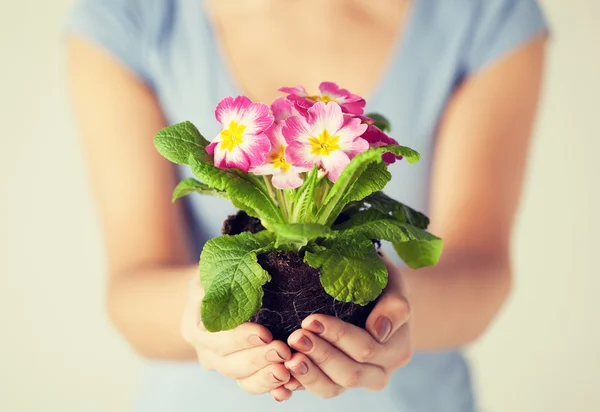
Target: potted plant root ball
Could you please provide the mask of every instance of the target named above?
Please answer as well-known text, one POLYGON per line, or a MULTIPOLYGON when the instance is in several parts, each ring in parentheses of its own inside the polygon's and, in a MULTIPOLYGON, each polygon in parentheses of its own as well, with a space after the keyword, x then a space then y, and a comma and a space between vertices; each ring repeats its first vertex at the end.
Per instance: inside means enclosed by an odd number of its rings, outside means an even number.
POLYGON ((253 102, 245 96, 223 98, 214 112, 223 129, 211 142, 207 141, 189 121, 165 128, 155 136, 155 146, 162 155, 174 163, 188 165, 197 179, 185 179, 175 188, 174 199, 194 192, 227 198, 240 212, 223 223, 223 235, 206 242, 200 257, 200 278, 205 295, 201 305, 201 317, 206 329, 213 332, 231 329, 246 321, 258 322, 270 329, 275 339, 286 340, 290 333, 299 328, 303 319, 314 312, 331 315, 364 328, 370 310, 387 283, 387 270, 376 249, 380 241, 389 241, 406 264, 413 268, 436 264, 441 253, 442 240, 426 231, 428 220, 424 215, 386 196, 382 191, 392 177, 386 166, 402 158, 411 163, 419 161, 419 153, 402 146, 386 134, 390 125, 381 115, 363 115, 365 101, 332 83, 325 82, 320 85, 321 95, 309 96, 302 87, 281 88, 288 95, 277 99, 270 105, 253 102))

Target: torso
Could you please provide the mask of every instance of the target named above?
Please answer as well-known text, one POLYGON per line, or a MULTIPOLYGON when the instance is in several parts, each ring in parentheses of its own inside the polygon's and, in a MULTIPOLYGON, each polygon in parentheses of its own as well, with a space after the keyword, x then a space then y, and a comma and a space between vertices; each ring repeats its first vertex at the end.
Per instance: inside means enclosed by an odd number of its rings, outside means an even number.
POLYGON ((393 58, 395 49, 403 32, 408 11, 412 2, 408 0, 391 0, 368 2, 349 0, 326 0, 283 1, 277 0, 231 1, 213 0, 206 3, 206 8, 218 38, 217 42, 239 89, 256 101, 271 101, 278 96, 277 88, 301 84, 312 90, 322 81, 331 79, 355 93, 364 96, 370 96, 393 58))

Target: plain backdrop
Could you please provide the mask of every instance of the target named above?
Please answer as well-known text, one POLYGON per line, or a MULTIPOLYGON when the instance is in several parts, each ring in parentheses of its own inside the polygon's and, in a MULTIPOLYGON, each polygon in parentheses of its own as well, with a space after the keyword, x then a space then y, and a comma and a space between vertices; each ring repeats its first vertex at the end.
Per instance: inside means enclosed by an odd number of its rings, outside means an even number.
MULTIPOLYGON (((1 0, 0 5, 0 134, 0 346, 0 411, 15 412, 128 411, 134 395, 141 362, 110 326, 103 309, 103 260, 99 233, 65 91, 64 52, 61 42, 61 28, 72 1, 1 0)), ((561 411, 589 412, 600 411, 600 273, 597 262, 600 251, 600 198, 599 193, 600 131, 600 3, 594 0, 542 0, 553 31, 544 96, 534 140, 526 188, 514 238, 515 286, 513 296, 487 334, 468 351, 473 365, 482 411, 538 412, 561 411)))

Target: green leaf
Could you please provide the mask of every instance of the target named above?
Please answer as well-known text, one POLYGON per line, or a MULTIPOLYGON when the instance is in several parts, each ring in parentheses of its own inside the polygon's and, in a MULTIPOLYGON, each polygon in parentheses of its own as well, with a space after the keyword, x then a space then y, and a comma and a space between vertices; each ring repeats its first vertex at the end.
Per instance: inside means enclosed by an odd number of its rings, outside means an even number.
POLYGON ((224 169, 215 167, 212 162, 198 160, 191 154, 188 162, 194 175, 210 187, 218 190, 226 192, 233 204, 238 208, 245 211, 250 215, 259 218, 264 226, 268 228, 271 223, 283 223, 284 219, 281 211, 270 197, 265 187, 260 185, 252 176, 236 169, 224 169))
POLYGON ((345 205, 352 202, 361 200, 373 193, 382 190, 392 178, 391 174, 384 163, 373 162, 368 164, 366 168, 347 192, 343 199, 342 203, 345 205))
POLYGON ((391 125, 388 119, 383 116, 383 115, 376 113, 372 113, 364 115, 374 120, 375 121, 374 125, 382 131, 387 133, 391 131, 391 125))
POLYGON ((425 215, 394 199, 381 192, 376 192, 363 199, 363 201, 375 209, 386 214, 392 214, 393 217, 400 221, 406 222, 421 229, 427 229, 430 222, 429 218, 425 215))
POLYGON ((175 202, 176 200, 189 194, 195 192, 202 194, 215 196, 227 199, 229 198, 225 192, 214 189, 192 178, 188 178, 181 181, 176 187, 173 192, 172 201, 175 202))
POLYGON ((208 158, 209 156, 205 148, 209 143, 192 123, 188 121, 181 123, 166 127, 159 131, 154 138, 154 144, 159 153, 172 162, 179 164, 187 164, 190 154, 193 154, 195 158, 202 159, 208 158))
POLYGON ((382 169, 374 167, 370 169, 370 173, 379 176, 378 180, 371 186, 368 181, 360 179, 361 175, 365 172, 371 163, 383 163, 382 156, 385 152, 390 152, 397 155, 401 155, 411 162, 415 162, 419 160, 419 154, 415 151, 406 147, 397 145, 390 145, 377 148, 372 148, 355 156, 345 168, 338 179, 332 187, 317 215, 317 222, 330 226, 348 202, 356 200, 361 200, 359 197, 381 189, 381 182, 386 179, 381 173, 382 169), (355 184, 360 181, 361 187, 355 184))
POLYGON ((434 266, 439 260, 443 247, 443 240, 419 228, 397 220, 391 216, 371 208, 356 214, 349 220, 335 227, 334 229, 343 231, 344 234, 353 235, 361 235, 371 239, 385 240, 392 243, 397 253, 408 266, 415 269, 426 266, 434 266))
POLYGON ((298 248, 306 245, 309 241, 317 238, 329 236, 332 232, 330 228, 316 223, 292 223, 290 224, 273 224, 272 228, 276 235, 277 241, 274 247, 278 247, 281 245, 292 243, 298 248))
POLYGON ((318 167, 315 166, 308 174, 304 182, 301 187, 297 189, 293 202, 294 206, 293 211, 292 222, 309 222, 312 220, 315 206, 314 196, 315 188, 317 187, 318 179, 318 167))
POLYGON ((262 286, 272 278, 257 262, 257 254, 264 251, 264 244, 255 239, 252 234, 245 232, 235 236, 226 235, 209 240, 204 246, 200 260, 201 283, 205 293, 201 306, 201 312, 202 322, 208 331, 213 332, 232 329, 251 318, 262 305, 263 291, 262 286))
POLYGON ((377 254, 372 242, 364 236, 344 235, 328 240, 325 244, 325 248, 319 248, 312 252, 306 252, 305 260, 310 266, 321 269, 321 282, 326 292, 339 301, 356 303, 364 306, 378 297, 387 284, 387 271, 383 262, 377 254))

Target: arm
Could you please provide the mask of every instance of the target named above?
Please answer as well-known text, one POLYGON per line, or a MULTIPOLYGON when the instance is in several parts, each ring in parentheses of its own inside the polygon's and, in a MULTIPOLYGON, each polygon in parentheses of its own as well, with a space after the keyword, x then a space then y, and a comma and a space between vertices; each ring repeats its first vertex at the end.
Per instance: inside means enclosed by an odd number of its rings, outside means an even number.
POLYGON ((156 152, 151 138, 165 123, 155 98, 136 76, 102 51, 81 39, 71 38, 68 43, 70 80, 75 110, 83 137, 97 206, 103 228, 108 260, 107 307, 112 321, 138 353, 146 357, 177 360, 196 359, 205 367, 237 381, 240 387, 250 393, 270 393, 275 398, 281 400, 289 398, 291 392, 280 385, 290 383, 290 374, 282 363, 291 357, 290 349, 282 341, 273 341, 270 332, 259 324, 245 323, 230 331, 207 333, 200 320, 200 304, 203 294, 199 281, 198 265, 189 263, 186 240, 182 229, 184 222, 182 210, 169 202, 176 179, 175 168, 156 152))
POLYGON ((537 108, 543 69, 545 37, 538 37, 493 65, 469 78, 455 94, 449 104, 440 127, 432 177, 431 231, 444 239, 445 248, 440 262, 437 266, 416 271, 403 270, 414 315, 414 340, 416 348, 439 348, 460 346, 469 343, 483 333, 509 294, 511 282, 510 247, 511 231, 521 192, 531 131, 537 108))
POLYGON ((416 271, 399 269, 387 260, 389 283, 367 321, 366 331, 333 317, 317 314, 307 317, 302 324, 302 329, 295 331, 288 340, 290 346, 298 351, 286 365, 300 384, 320 397, 335 397, 348 388, 362 387, 377 391, 386 386, 392 372, 409 362, 413 349, 435 349, 462 346, 472 341, 483 333, 509 294, 511 281, 510 256, 510 242, 511 230, 520 195, 531 130, 537 106, 542 74, 545 39, 540 36, 488 68, 466 80, 450 101, 442 122, 435 156, 432 191, 432 232, 444 238, 445 248, 440 262, 437 266, 416 271))
POLYGON ((111 320, 137 351, 144 356, 177 359, 195 359, 195 351, 181 336, 179 325, 185 303, 189 281, 197 272, 197 266, 191 265, 187 257, 187 244, 182 230, 183 218, 180 207, 170 203, 170 193, 176 182, 175 168, 157 153, 152 144, 153 135, 166 124, 154 96, 136 76, 101 50, 87 42, 77 38, 69 38, 68 43, 68 67, 72 99, 91 176, 91 182, 104 237, 108 272, 107 307, 111 320))

